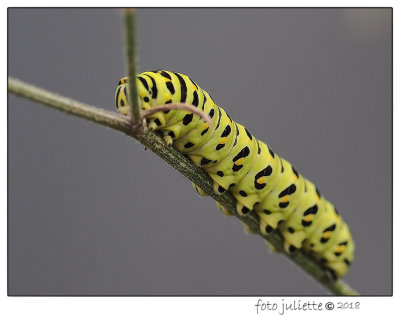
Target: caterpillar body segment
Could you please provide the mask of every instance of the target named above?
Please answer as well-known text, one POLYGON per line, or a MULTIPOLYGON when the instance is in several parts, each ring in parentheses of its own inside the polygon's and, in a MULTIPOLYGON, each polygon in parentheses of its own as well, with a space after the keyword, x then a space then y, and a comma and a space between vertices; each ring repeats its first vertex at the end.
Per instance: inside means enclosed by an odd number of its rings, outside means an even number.
MULTIPOLYGON (((163 137, 165 141, 206 171, 216 184, 214 188, 219 194, 228 189, 237 200, 238 213, 244 215, 250 211, 255 211, 260 219, 260 231, 265 235, 278 228, 285 241, 285 249, 289 252, 302 247, 308 252, 336 278, 345 274, 353 260, 354 244, 350 231, 331 203, 322 196, 314 184, 305 178, 287 161, 279 156, 266 144, 255 137, 242 125, 232 120, 225 110, 215 104, 211 96, 187 76, 180 73, 161 70, 142 73, 137 76, 138 100, 142 109, 148 109, 161 105, 175 103, 183 103, 190 104, 202 110, 211 117, 213 124, 209 124, 196 114, 182 110, 166 110, 147 116, 148 127, 153 129, 163 137)), ((124 115, 129 115, 128 78, 121 78, 115 96, 117 110, 124 115)), ((226 214, 230 213, 220 205, 217 206, 226 214)), ((204 192, 195 186, 196 190, 203 196, 204 192)))

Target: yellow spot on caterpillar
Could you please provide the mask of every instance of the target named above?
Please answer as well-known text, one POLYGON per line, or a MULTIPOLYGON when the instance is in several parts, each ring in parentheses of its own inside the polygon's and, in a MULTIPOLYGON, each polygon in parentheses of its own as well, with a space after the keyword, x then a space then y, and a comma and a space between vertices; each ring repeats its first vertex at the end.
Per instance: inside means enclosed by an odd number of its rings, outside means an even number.
POLYGON ((226 137, 222 137, 224 138, 221 138, 220 143, 221 144, 225 144, 227 138, 226 137))
POLYGON ((298 180, 298 178, 293 172, 293 180, 296 181, 298 180))
POLYGON ((289 200, 289 195, 284 195, 286 196, 282 197, 281 201, 284 202, 288 202, 289 200))
POLYGON ((345 246, 344 245, 340 245, 337 249, 336 253, 337 251, 337 253, 341 253, 345 250, 345 246))
POLYGON ((330 237, 331 233, 331 231, 327 231, 323 233, 323 238, 327 238, 326 239, 330 237))
POLYGON ((316 198, 318 202, 320 199, 320 198, 316 192, 316 198))
POLYGON ((271 154, 268 154, 268 159, 270 163, 273 163, 274 159, 271 154))
POLYGON ((248 136, 247 141, 250 146, 252 142, 252 141, 248 136))
POLYGON ((237 165, 242 165, 243 163, 244 158, 242 158, 238 159, 235 163, 237 165))
POLYGON ((209 126, 208 122, 207 124, 206 122, 203 127, 204 130, 206 130, 209 126))
POLYGON ((259 177, 261 178, 257 179, 257 183, 260 184, 264 184, 266 181, 265 177, 259 177))
POLYGON ((304 217, 304 219, 307 223, 308 222, 312 221, 313 215, 312 214, 308 214, 308 215, 304 217))

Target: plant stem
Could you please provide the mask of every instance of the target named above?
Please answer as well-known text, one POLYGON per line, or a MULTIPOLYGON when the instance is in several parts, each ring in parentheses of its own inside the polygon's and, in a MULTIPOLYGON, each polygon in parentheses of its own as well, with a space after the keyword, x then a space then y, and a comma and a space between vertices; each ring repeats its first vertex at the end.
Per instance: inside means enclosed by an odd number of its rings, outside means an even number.
POLYGON ((125 28, 126 52, 126 63, 128 71, 129 83, 129 90, 128 88, 129 96, 129 103, 131 107, 131 119, 134 124, 138 125, 140 122, 140 109, 138 101, 138 95, 136 85, 136 40, 135 35, 136 33, 135 28, 136 24, 135 19, 135 9, 124 9, 125 28))
POLYGON ((171 147, 167 146, 163 140, 152 132, 146 130, 136 134, 134 126, 129 119, 118 114, 100 109, 56 94, 16 79, 8 77, 8 88, 9 92, 59 110, 94 122, 122 132, 134 138, 156 154, 203 190, 214 199, 219 202, 233 215, 248 225, 251 231, 260 235, 271 243, 279 252, 283 253, 291 260, 295 263, 334 294, 339 295, 357 295, 359 294, 342 280, 333 281, 328 278, 325 271, 302 250, 295 251, 292 255, 287 253, 283 250, 283 240, 279 232, 274 231, 267 236, 259 234, 259 220, 257 215, 253 212, 244 217, 240 216, 236 210, 236 199, 227 191, 220 195, 214 192, 212 179, 203 170, 196 166, 188 159, 171 147))

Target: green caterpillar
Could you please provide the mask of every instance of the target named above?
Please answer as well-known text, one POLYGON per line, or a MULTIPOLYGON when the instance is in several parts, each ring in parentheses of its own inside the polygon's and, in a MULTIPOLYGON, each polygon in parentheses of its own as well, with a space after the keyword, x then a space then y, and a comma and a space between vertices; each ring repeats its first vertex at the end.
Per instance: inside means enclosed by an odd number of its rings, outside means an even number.
MULTIPOLYGON (((289 253, 300 247, 311 253, 316 260, 336 278, 344 276, 353 260, 354 244, 348 227, 332 204, 323 197, 313 183, 306 179, 287 161, 276 154, 268 145, 257 139, 242 125, 233 121, 223 109, 215 104, 211 96, 187 76, 179 73, 161 70, 141 73, 137 77, 137 85, 140 107, 146 110, 160 105, 180 102, 192 105, 208 113, 212 120, 211 126, 198 116, 184 110, 166 110, 153 114, 147 118, 147 126, 161 135, 165 141, 206 171, 216 184, 216 190, 221 193, 228 189, 237 200, 237 212, 242 215, 254 210, 260 218, 260 231, 265 235, 278 228, 285 239, 285 248, 289 253)), ((128 79, 122 77, 117 88, 115 97, 117 110, 124 115, 129 115, 128 96, 128 79)))

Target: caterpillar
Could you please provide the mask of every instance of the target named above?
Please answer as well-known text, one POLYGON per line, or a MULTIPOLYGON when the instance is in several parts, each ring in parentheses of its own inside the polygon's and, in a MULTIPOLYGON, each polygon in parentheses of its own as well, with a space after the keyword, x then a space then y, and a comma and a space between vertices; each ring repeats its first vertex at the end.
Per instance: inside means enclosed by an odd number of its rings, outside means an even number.
MULTIPOLYGON (((254 210, 260 220, 260 232, 265 235, 278 228, 284 239, 284 248, 289 253, 301 248, 310 253, 315 260, 336 279, 346 274, 353 260, 355 246, 348 226, 342 219, 335 207, 324 197, 313 183, 302 176, 293 165, 278 155, 266 144, 254 136, 242 125, 232 120, 222 107, 217 106, 211 96, 190 78, 184 74, 163 70, 142 72, 136 77, 139 105, 144 110, 161 105, 180 102, 192 105, 208 113, 212 120, 212 124, 206 123, 202 118, 187 111, 179 110, 166 110, 155 113, 146 118, 148 127, 158 133, 166 142, 207 172, 215 183, 215 189, 219 193, 229 190, 237 201, 237 210, 240 215, 245 215, 254 210)), ((116 107, 121 114, 129 115, 128 78, 124 77, 119 81, 115 96, 116 107)), ((201 190, 195 187, 201 195, 201 190)))

